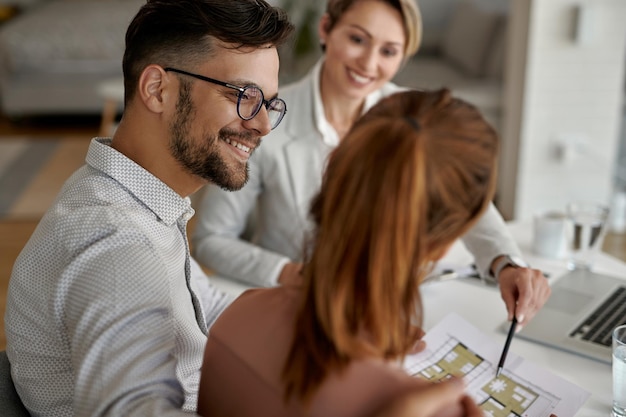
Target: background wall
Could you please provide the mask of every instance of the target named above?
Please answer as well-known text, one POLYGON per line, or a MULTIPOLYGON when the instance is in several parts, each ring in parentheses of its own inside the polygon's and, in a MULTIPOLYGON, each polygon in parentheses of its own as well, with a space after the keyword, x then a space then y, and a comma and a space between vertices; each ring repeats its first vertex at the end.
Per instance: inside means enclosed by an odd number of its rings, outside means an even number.
POLYGON ((563 209, 568 200, 589 199, 609 203, 613 187, 613 180, 623 108, 626 50, 626 0, 512 0, 510 17, 509 52, 505 75, 505 102, 503 143, 498 201, 499 208, 507 218, 521 219, 530 217, 535 211, 547 209, 563 209))
MULTIPOLYGON (((450 19, 451 12, 460 0, 417 0, 423 18, 424 28, 424 43, 427 45, 433 37, 439 37, 443 36, 450 19)), ((477 5, 488 10, 497 10, 503 12, 508 12, 509 4, 509 0, 468 0, 477 5)))
MULTIPOLYGON (((502 136, 499 179, 496 204, 506 219, 524 219, 541 210, 562 210, 570 200, 589 199, 609 203, 617 180, 626 191, 626 129, 622 130, 624 139, 619 139, 626 112, 623 105, 626 55, 626 0, 417 0, 424 20, 424 38, 420 52, 393 80, 402 85, 420 88, 438 88, 441 82, 451 88, 456 95, 474 102, 487 115, 486 110, 495 110, 496 125, 502 136), (455 73, 452 78, 447 70, 441 72, 441 43, 450 29, 451 18, 456 7, 463 1, 469 1, 486 10, 498 11, 507 15, 506 58, 503 79, 489 87, 481 87, 488 79, 455 73), (479 99, 484 96, 497 105, 494 109, 487 109, 479 99), (433 50, 440 55, 434 57, 429 55, 433 50), (493 94, 500 95, 500 99, 493 100, 493 94), (618 158, 619 147, 623 156, 618 158)), ((288 9, 300 29, 307 22, 312 33, 309 40, 312 54, 281 54, 281 83, 292 81, 305 73, 320 55, 315 32, 317 20, 323 11, 325 1, 301 0, 275 0, 288 9)), ((473 21, 467 22, 472 34, 481 27, 473 21)), ((623 216, 626 228, 626 208, 623 216)), ((445 68, 458 71, 458 67, 445 68)))

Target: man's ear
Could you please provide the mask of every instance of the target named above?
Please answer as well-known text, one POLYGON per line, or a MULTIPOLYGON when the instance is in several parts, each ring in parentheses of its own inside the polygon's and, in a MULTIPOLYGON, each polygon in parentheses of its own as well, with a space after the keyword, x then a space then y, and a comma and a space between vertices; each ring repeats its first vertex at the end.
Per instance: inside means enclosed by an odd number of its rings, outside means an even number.
POLYGON ((162 113, 165 107, 167 98, 171 96, 172 83, 170 78, 163 68, 157 65, 150 65, 143 70, 140 76, 138 86, 138 94, 145 106, 151 111, 157 113, 162 113))

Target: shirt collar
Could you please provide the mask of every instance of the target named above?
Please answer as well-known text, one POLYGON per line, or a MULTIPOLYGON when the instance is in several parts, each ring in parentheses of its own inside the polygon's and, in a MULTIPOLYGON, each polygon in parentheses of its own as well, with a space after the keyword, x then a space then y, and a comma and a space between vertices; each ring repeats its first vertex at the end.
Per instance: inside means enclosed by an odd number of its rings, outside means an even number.
POLYGON ((85 162, 95 169, 114 179, 159 217, 164 223, 171 225, 181 218, 188 221, 194 214, 189 197, 183 198, 159 179, 123 154, 111 147, 111 138, 93 138, 90 144, 85 162))
MULTIPOLYGON (((337 146, 339 143, 339 137, 335 129, 327 120, 325 116, 324 107, 321 96, 320 81, 322 68, 324 60, 323 56, 315 65, 311 71, 313 87, 314 115, 315 125, 322 137, 323 142, 327 145, 333 147, 337 146)), ((376 90, 368 95, 365 99, 362 114, 366 112, 382 98, 382 93, 380 90, 376 90)))
POLYGON ((313 68, 312 73, 313 90, 314 112, 315 126, 320 133, 323 141, 326 145, 333 147, 337 146, 339 142, 339 138, 337 133, 331 124, 327 120, 325 116, 323 103, 321 98, 320 81, 322 64, 324 60, 320 59, 313 68))

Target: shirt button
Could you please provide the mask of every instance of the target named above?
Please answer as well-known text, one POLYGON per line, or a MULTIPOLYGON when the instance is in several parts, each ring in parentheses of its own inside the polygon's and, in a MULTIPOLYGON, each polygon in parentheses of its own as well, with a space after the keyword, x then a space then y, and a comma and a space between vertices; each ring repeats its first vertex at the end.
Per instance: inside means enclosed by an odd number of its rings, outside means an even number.
POLYGON ((185 213, 184 213, 182 217, 183 217, 183 220, 188 221, 190 220, 193 215, 192 213, 187 212, 185 213))

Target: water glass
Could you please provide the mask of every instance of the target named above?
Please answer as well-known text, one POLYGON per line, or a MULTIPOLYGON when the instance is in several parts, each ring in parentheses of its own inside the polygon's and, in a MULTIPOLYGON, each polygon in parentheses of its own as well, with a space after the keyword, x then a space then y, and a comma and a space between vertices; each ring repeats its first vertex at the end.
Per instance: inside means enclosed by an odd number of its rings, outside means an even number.
POLYGON ((568 241, 569 253, 568 268, 571 270, 584 269, 591 270, 595 256, 600 247, 609 211, 607 206, 592 202, 575 202, 567 205, 567 216, 569 221, 568 234, 568 241))
POLYGON ((613 400, 612 415, 615 417, 626 417, 626 324, 614 328, 612 339, 612 364, 613 386, 613 400))

